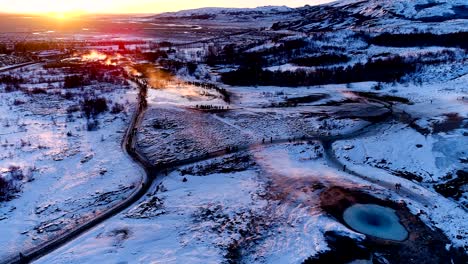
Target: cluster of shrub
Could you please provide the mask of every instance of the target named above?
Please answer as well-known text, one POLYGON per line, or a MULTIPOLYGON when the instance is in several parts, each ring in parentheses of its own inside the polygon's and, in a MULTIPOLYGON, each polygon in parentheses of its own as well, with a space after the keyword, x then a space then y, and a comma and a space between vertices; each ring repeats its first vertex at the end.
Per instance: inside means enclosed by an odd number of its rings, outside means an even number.
MULTIPOLYGON (((81 102, 81 108, 70 108, 67 112, 74 112, 79 110, 80 109, 84 113, 86 118, 88 119, 97 117, 98 115, 106 112, 109 111, 109 104, 107 100, 105 98, 99 97, 95 97, 97 98, 86 98, 82 101, 81 102)), ((121 104, 117 103, 113 104, 110 110, 111 114, 117 114, 122 112, 125 108, 125 106, 121 104)))
POLYGON ((360 63, 346 67, 324 68, 317 69, 312 72, 303 70, 287 71, 273 71, 265 70, 257 65, 253 65, 249 67, 242 67, 235 71, 228 72, 221 74, 221 79, 225 84, 246 86, 259 85, 263 85, 288 86, 292 87, 318 85, 334 83, 347 83, 367 81, 371 81, 392 82, 398 80, 406 74, 414 72, 417 67, 416 63, 398 56, 394 56, 393 58, 370 60, 364 64, 360 63))
POLYGON ((49 41, 26 41, 22 42, 19 42, 15 44, 14 49, 16 52, 32 52, 48 50, 52 50, 61 49, 65 48, 64 44, 63 44, 59 42, 49 41))
POLYGON ((155 62, 159 60, 160 59, 167 59, 168 57, 168 55, 166 51, 160 50, 156 50, 154 51, 141 53, 141 56, 146 60, 150 62, 155 62))
POLYGON ((14 194, 20 191, 20 188, 17 183, 22 181, 25 177, 23 171, 20 167, 14 166, 10 166, 5 176, 0 176, 0 202, 5 201, 11 200, 14 196, 14 194))
POLYGON ((26 89, 22 88, 20 84, 24 83, 24 79, 23 78, 10 75, 4 75, 0 76, 0 84, 6 84, 5 88, 5 92, 13 92, 21 90, 28 94, 42 94, 47 93, 45 89, 40 88, 26 89))
POLYGON ((123 84, 126 76, 126 72, 122 69, 111 65, 103 65, 100 63, 89 63, 85 65, 67 62, 55 62, 49 63, 42 67, 47 70, 60 68, 64 72, 68 74, 64 80, 64 88, 76 88, 84 86, 89 84, 94 81, 99 82, 117 84, 123 84))
POLYGON ((0 44, 0 54, 7 54, 8 52, 7 46, 5 44, 1 43, 0 44))
POLYGON ((80 87, 86 84, 85 78, 81 75, 69 75, 71 76, 66 76, 64 79, 64 88, 75 88, 80 87))
MULTIPOLYGON (((98 115, 109 111, 108 101, 104 98, 98 98, 88 98, 84 99, 81 103, 81 109, 87 119, 87 131, 96 131, 99 127, 99 122, 96 118, 98 115)), ((125 108, 123 104, 115 103, 112 107, 110 111, 112 114, 116 114, 121 113, 125 108)), ((71 113, 79 110, 80 108, 68 108, 67 112, 71 113)))
POLYGON ((12 84, 12 85, 24 83, 24 79, 20 77, 18 77, 11 75, 0 75, 0 84, 12 84))
POLYGON ((174 75, 176 75, 178 71, 179 71, 184 68, 186 68, 187 69, 189 74, 192 75, 194 74, 198 66, 196 63, 192 62, 186 62, 178 60, 163 58, 161 58, 158 62, 161 67, 162 67, 167 71, 174 75))
MULTIPOLYGON (((225 64, 233 64, 242 65, 261 60, 261 61, 264 66, 280 61, 288 61, 292 58, 300 56, 302 54, 311 54, 319 50, 308 41, 304 39, 295 39, 293 40, 289 40, 282 42, 278 42, 278 45, 256 52, 247 52, 247 49, 251 47, 250 45, 245 46, 241 44, 239 45, 233 44, 227 45, 221 48, 212 46, 209 46, 205 61, 208 65, 225 64)), ((257 46, 260 43, 256 43, 257 46)))
POLYGON ((81 108, 83 112, 88 119, 91 117, 95 117, 100 114, 105 112, 109 109, 107 104, 107 100, 104 98, 85 98, 81 104, 81 108))

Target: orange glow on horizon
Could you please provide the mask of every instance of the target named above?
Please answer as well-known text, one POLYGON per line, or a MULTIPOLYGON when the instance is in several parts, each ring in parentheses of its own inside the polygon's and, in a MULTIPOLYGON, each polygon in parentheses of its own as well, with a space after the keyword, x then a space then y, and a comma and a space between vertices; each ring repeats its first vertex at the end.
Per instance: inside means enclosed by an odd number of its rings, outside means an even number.
POLYGON ((64 12, 52 12, 44 14, 41 14, 44 16, 54 18, 58 20, 66 20, 75 18, 79 17, 84 14, 85 14, 85 12, 79 11, 68 11, 64 12))

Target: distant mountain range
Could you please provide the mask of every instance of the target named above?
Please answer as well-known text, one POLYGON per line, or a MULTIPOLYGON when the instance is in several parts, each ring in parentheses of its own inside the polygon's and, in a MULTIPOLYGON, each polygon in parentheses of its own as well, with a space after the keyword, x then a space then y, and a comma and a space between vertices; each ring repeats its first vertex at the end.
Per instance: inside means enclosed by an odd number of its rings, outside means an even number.
POLYGON ((300 14, 300 18, 292 21, 280 22, 275 24, 274 28, 279 29, 286 29, 304 31, 329 30, 350 27, 366 27, 370 28, 375 27, 383 28, 387 27, 404 26, 410 23, 414 25, 422 23, 436 23, 445 22, 453 20, 468 19, 468 1, 464 0, 358 0, 344 0, 318 6, 308 6, 294 10, 300 14))
POLYGON ((174 12, 163 13, 156 16, 157 17, 186 17, 207 15, 211 16, 228 15, 244 15, 261 14, 266 15, 270 14, 287 13, 292 12, 296 9, 285 6, 262 6, 264 7, 250 8, 231 8, 213 7, 201 8, 197 9, 185 10, 174 12))
POLYGON ((267 6, 250 9, 246 8, 205 8, 160 14, 153 17, 157 19, 182 19, 203 20, 244 21, 271 21, 272 30, 291 30, 304 32, 337 30, 347 28, 383 28, 410 30, 424 29, 429 27, 438 29, 440 31, 468 30, 468 1, 464 0, 343 0, 322 5, 291 8, 284 6, 267 6))

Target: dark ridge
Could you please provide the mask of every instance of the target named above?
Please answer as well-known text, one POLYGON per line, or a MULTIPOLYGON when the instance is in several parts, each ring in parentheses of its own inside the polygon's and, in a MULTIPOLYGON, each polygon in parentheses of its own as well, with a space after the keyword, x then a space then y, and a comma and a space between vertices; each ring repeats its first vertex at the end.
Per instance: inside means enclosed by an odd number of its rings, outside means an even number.
POLYGON ((424 33, 400 34, 385 33, 374 37, 372 37, 368 40, 370 44, 381 46, 406 47, 424 47, 431 46, 454 47, 458 47, 468 49, 468 32, 459 32, 455 33, 442 34, 424 33))

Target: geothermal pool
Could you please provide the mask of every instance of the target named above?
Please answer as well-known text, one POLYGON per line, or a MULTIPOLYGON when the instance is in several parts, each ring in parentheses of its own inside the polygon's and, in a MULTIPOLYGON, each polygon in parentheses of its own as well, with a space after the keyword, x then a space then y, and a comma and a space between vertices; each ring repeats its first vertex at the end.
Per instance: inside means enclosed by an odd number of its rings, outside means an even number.
POLYGON ((361 233, 379 238, 399 241, 403 241, 408 237, 408 233, 404 226, 400 222, 398 217, 393 209, 373 204, 357 204, 346 209, 343 215, 344 221, 354 230, 361 233))

